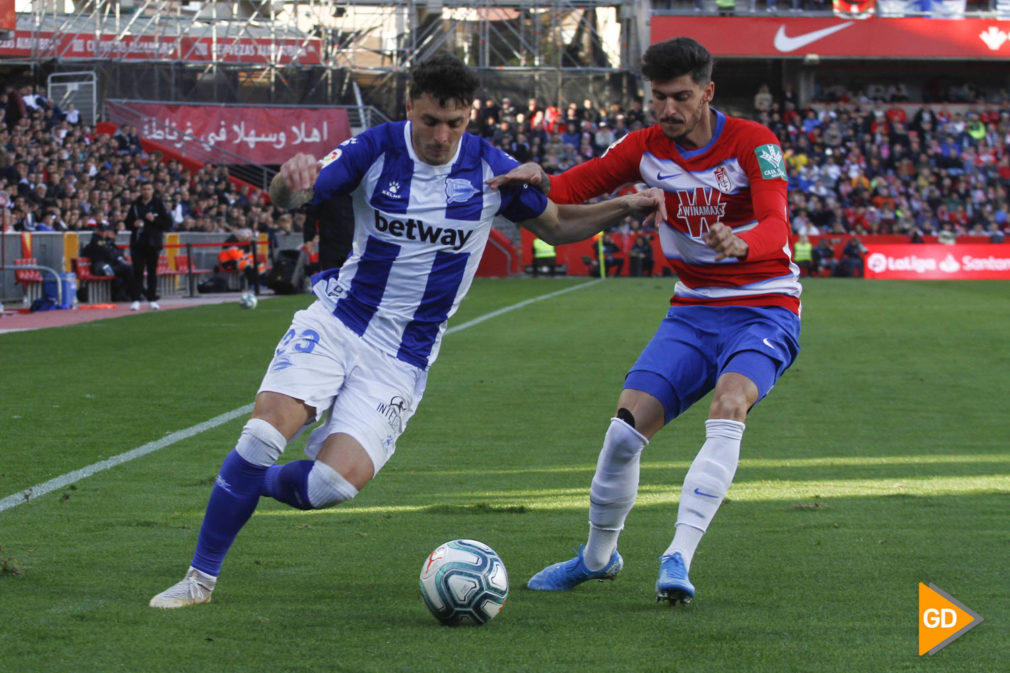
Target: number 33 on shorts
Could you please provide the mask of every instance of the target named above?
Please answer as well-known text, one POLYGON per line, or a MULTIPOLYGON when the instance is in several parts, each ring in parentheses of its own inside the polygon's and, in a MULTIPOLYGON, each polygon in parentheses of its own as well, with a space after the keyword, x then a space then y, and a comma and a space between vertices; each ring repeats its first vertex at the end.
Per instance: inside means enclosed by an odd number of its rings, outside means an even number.
POLYGON ((311 353, 320 340, 320 336, 316 331, 309 329, 304 329, 300 333, 293 329, 289 329, 278 345, 275 354, 279 356, 283 354, 289 347, 294 351, 300 353, 311 353))

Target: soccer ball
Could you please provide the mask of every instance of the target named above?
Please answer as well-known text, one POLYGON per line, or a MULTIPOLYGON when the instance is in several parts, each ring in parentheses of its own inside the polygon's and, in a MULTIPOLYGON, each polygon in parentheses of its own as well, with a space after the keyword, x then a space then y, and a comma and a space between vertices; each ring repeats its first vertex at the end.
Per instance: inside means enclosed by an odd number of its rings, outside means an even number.
POLYGON ((245 292, 240 298, 239 302, 242 308, 247 309, 252 309, 256 308, 258 303, 258 299, 254 293, 250 292, 245 292))
POLYGON ((421 570, 419 584, 422 596, 429 610, 443 624, 453 626, 466 624, 481 625, 491 620, 501 610, 507 599, 509 587, 508 575, 503 561, 495 551, 483 543, 468 539, 457 539, 441 545, 429 554, 421 570))

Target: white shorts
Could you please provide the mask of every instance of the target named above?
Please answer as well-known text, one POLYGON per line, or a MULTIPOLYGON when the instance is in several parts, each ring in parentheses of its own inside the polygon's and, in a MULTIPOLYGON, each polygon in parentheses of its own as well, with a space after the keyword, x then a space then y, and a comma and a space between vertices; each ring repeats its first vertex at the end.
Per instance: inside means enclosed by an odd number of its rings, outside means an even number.
POLYGON ((335 433, 345 433, 355 438, 368 452, 376 474, 394 453, 396 442, 423 396, 428 372, 401 361, 368 345, 317 301, 304 310, 295 313, 291 326, 279 343, 259 390, 279 393, 303 401, 317 411, 314 421, 327 413, 322 424, 311 432, 304 451, 311 458, 315 458, 327 437, 335 433))

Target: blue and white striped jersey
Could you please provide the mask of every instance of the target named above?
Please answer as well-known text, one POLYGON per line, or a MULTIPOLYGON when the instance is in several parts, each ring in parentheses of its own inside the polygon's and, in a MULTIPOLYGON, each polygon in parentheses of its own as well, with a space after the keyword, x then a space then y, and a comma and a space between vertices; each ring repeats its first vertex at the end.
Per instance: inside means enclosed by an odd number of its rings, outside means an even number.
POLYGON ((322 272, 313 276, 313 292, 339 320, 373 346, 424 370, 435 360, 448 318, 455 313, 477 270, 495 216, 500 215, 517 222, 537 217, 546 209, 547 198, 534 188, 490 190, 484 181, 514 168, 518 162, 483 139, 463 133, 455 158, 443 165, 435 166, 419 161, 410 142, 411 122, 394 122, 371 128, 341 144, 322 160, 322 168, 314 186, 314 204, 341 194, 351 194, 355 220, 353 252, 341 268, 322 272))

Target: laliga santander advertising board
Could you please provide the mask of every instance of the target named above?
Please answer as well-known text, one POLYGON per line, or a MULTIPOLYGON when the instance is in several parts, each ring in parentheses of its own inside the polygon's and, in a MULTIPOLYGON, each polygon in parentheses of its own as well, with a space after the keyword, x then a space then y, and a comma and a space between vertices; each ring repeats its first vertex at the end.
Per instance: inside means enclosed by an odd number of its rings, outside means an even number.
POLYGON ((918 280, 961 280, 1010 279, 1010 245, 977 244, 959 245, 923 244, 883 245, 866 244, 867 251, 864 257, 864 274, 866 278, 918 280))

